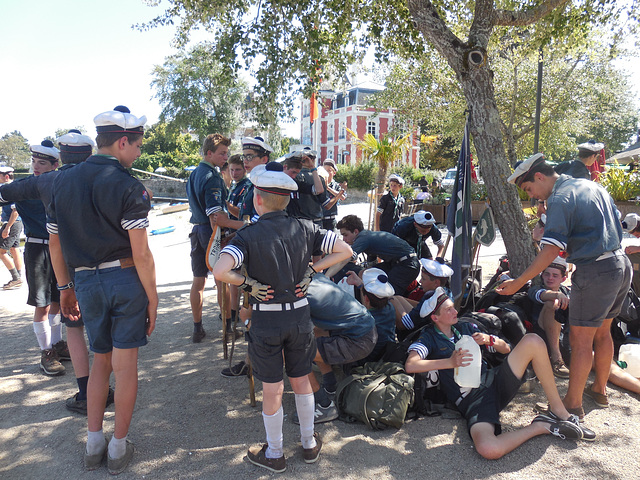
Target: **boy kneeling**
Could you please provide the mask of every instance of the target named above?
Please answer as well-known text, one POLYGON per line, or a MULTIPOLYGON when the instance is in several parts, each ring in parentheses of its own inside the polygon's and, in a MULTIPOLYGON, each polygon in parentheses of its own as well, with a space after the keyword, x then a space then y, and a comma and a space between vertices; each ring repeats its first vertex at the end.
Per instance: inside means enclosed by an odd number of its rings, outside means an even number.
POLYGON ((472 323, 459 323, 454 305, 441 287, 423 304, 423 316, 430 316, 434 324, 426 327, 418 341, 410 346, 405 368, 408 373, 415 373, 440 370, 440 381, 448 400, 455 404, 467 422, 470 435, 479 454, 488 459, 498 459, 535 436, 550 433, 559 437, 577 440, 595 440, 595 433, 581 426, 577 417, 568 413, 558 393, 544 343, 540 337, 530 334, 525 336, 500 366, 489 370, 483 362, 481 385, 477 388, 462 388, 455 382, 453 369, 470 364, 472 357, 467 350, 455 349, 455 342, 463 335, 469 335, 482 347, 504 354, 511 352, 509 345, 497 337, 481 333, 472 323), (530 361, 551 406, 548 413, 536 416, 530 425, 520 430, 502 433, 499 420, 499 413, 515 396, 522 382, 525 370, 530 361))

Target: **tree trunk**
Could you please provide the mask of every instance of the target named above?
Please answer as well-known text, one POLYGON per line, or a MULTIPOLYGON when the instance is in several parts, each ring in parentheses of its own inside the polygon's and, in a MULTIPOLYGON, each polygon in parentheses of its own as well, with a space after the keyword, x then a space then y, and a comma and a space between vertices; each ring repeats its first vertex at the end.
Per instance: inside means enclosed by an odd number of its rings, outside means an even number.
POLYGON ((532 261, 535 255, 532 238, 527 227, 515 186, 507 183, 507 179, 511 172, 505 151, 501 127, 501 121, 496 104, 492 77, 493 73, 486 62, 479 66, 473 66, 468 63, 468 55, 471 49, 485 51, 493 28, 494 10, 493 2, 489 0, 477 0, 474 15, 474 20, 466 43, 450 31, 431 2, 427 0, 406 0, 416 27, 447 61, 454 71, 463 89, 469 110, 470 130, 477 153, 482 173, 498 227, 501 232, 508 254, 513 277, 523 272, 532 261))

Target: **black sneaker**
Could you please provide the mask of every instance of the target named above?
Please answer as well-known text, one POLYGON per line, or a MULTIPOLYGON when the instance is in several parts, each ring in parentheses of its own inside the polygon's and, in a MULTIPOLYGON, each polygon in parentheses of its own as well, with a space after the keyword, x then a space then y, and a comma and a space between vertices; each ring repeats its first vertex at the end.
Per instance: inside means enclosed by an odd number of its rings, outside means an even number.
POLYGON ((195 343, 199 343, 205 338, 206 334, 204 330, 205 329, 202 329, 198 331, 194 331, 192 337, 192 342, 195 343))
POLYGON ((582 429, 570 420, 561 420, 556 415, 549 411, 547 414, 540 414, 535 417, 532 422, 543 422, 549 424, 548 430, 552 435, 557 436, 563 439, 580 440, 582 439, 583 435, 582 429))
POLYGON ((595 441, 596 436, 595 432, 581 425, 578 415, 570 414, 568 421, 573 423, 579 427, 582 431, 583 435, 581 440, 588 441, 595 441))
POLYGON ((221 373, 222 376, 228 378, 233 378, 243 376, 247 376, 249 367, 243 360, 237 364, 231 367, 228 367, 222 370, 221 373))
MULTIPOLYGON (((78 400, 79 392, 74 395, 66 400, 65 405, 68 410, 84 415, 87 415, 87 400, 78 400)), ((105 407, 106 408, 110 406, 110 405, 114 403, 114 391, 110 386, 109 389, 105 407)))
MULTIPOLYGON (((338 418, 338 411, 336 406, 333 400, 327 407, 323 407, 317 402, 315 406, 314 417, 314 424, 324 423, 327 422, 332 421, 338 418)), ((299 418, 296 411, 292 417, 292 422, 299 425, 299 418)))

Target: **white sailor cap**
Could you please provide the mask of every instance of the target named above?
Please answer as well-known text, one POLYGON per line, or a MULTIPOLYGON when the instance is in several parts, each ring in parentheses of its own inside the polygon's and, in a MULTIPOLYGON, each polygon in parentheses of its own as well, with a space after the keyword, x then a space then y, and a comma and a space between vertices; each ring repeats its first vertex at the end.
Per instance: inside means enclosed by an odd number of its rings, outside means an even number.
POLYGON ((30 145, 30 150, 33 158, 48 160, 55 163, 59 158, 59 150, 55 148, 53 142, 49 140, 44 140, 38 145, 30 145))
POLYGON ((453 269, 444 263, 444 259, 439 256, 436 260, 421 258, 420 262, 423 268, 430 274, 435 277, 442 278, 448 278, 452 276, 454 272, 453 269))
POLYGON ((269 193, 280 195, 290 195, 291 191, 298 191, 298 184, 291 178, 283 172, 283 165, 274 161, 265 165, 261 164, 252 169, 249 175, 249 179, 256 189, 269 193))
POLYGON ((334 170, 337 170, 336 164, 334 160, 329 158, 324 160, 323 165, 328 165, 332 167, 333 167, 334 170))
POLYGON ((243 149, 256 149, 256 147, 270 153, 273 153, 273 148, 266 143, 263 138, 258 136, 259 137, 244 137, 242 140, 242 145, 243 149))
POLYGON ((554 268, 556 268, 560 270, 565 274, 568 267, 568 264, 566 260, 560 256, 558 256, 553 260, 549 266, 549 267, 554 268))
POLYGON ((364 289, 368 292, 379 298, 388 298, 394 295, 395 291, 389 282, 388 277, 384 271, 378 268, 369 268, 363 272, 362 279, 364 289))
POLYGON ((597 153, 604 149, 604 144, 599 142, 595 142, 594 140, 590 140, 590 141, 580 144, 576 147, 580 150, 586 150, 595 153, 597 153))
POLYGON ((516 163, 514 171, 512 175, 508 177, 507 182, 515 184, 520 187, 530 169, 535 166, 538 165, 544 161, 544 155, 541 153, 536 153, 525 160, 520 162, 516 163))
POLYGON ((138 117, 130 113, 130 109, 125 106, 119 105, 112 110, 101 113, 94 118, 94 122, 96 126, 97 133, 143 133, 146 122, 146 116, 138 117))
POLYGON ((0 174, 8 174, 13 172, 15 170, 11 167, 6 165, 0 165, 0 174))
POLYGON ((400 185, 404 185, 405 183, 404 179, 400 176, 396 174, 391 174, 389 177, 389 181, 395 181, 399 183, 400 185))
POLYGON ((628 213, 630 214, 627 214, 622 222, 622 226, 625 231, 629 233, 636 229, 638 225, 640 218, 637 214, 633 213, 628 213))
POLYGON ((58 137, 57 141, 60 147, 60 151, 72 153, 76 152, 81 153, 92 152, 92 150, 95 146, 95 142, 91 137, 84 135, 78 130, 72 128, 68 133, 58 137))
POLYGON ((434 225, 436 222, 434 217, 429 211, 420 210, 414 214, 414 221, 420 225, 425 226, 434 225))
POLYGON ((430 315, 440 307, 449 297, 445 291, 442 287, 438 287, 433 292, 431 296, 423 302, 420 311, 420 317, 422 318, 426 317, 430 315))
POLYGON ((309 147, 304 147, 303 151, 302 149, 303 154, 308 156, 313 159, 316 159, 317 157, 317 151, 313 150, 309 147))

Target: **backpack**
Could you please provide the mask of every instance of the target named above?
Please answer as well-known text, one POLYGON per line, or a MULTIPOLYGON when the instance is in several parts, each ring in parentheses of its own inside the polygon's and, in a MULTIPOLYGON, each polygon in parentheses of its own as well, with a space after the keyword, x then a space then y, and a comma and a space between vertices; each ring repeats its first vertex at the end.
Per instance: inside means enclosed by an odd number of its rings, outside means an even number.
POLYGON ((368 363, 355 369, 353 374, 345 378, 338 384, 336 394, 336 404, 339 411, 339 418, 344 421, 352 423, 358 421, 364 423, 372 429, 382 429, 391 426, 399 429, 404 423, 408 408, 414 401, 414 378, 405 372, 401 364, 381 361, 368 363))

